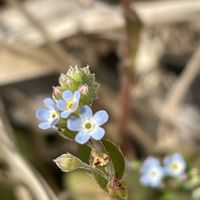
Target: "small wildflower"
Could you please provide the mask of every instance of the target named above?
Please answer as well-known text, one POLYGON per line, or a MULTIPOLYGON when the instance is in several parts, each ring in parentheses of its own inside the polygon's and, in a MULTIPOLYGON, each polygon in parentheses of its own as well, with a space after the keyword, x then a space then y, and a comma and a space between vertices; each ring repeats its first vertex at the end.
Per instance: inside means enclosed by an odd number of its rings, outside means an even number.
POLYGON ((162 180, 164 173, 163 174, 163 169, 160 165, 160 161, 153 157, 150 157, 146 159, 143 164, 140 171, 141 171, 142 175, 140 179, 141 184, 152 187, 157 187, 161 186, 162 180))
POLYGON ((58 122, 60 118, 59 116, 59 112, 57 111, 56 106, 54 102, 51 98, 47 98, 45 99, 44 100, 44 104, 46 108, 41 108, 36 111, 36 117, 41 121, 43 121, 39 124, 39 128, 44 129, 52 128, 55 127, 55 126, 58 122))
POLYGON ((75 91, 74 93, 68 90, 65 90, 62 94, 62 98, 64 99, 59 99, 57 102, 57 107, 61 112, 62 110, 61 115, 61 117, 64 118, 68 118, 71 113, 75 112, 79 105, 80 96, 80 92, 79 91, 75 91))
POLYGON ((184 174, 186 168, 186 164, 181 154, 177 153, 174 154, 170 156, 165 157, 164 162, 164 168, 166 175, 173 176, 171 177, 176 177, 180 176, 184 174))
POLYGON ((75 141, 80 144, 85 144, 91 137, 95 140, 101 140, 103 137, 105 133, 105 130, 102 128, 100 126, 107 122, 109 117, 106 111, 102 110, 101 110, 97 112, 93 115, 91 108, 88 106, 86 105, 81 107, 79 112, 80 118, 74 117, 70 118, 67 123, 67 126, 69 130, 74 131, 78 131, 78 133, 75 138, 75 141))

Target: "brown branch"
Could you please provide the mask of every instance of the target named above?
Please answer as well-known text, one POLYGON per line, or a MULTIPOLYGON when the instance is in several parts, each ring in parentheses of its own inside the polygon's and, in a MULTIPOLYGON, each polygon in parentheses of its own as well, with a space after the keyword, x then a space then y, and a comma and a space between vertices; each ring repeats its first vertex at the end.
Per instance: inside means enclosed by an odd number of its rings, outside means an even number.
POLYGON ((119 133, 122 151, 128 156, 134 153, 131 150, 131 146, 130 141, 128 137, 128 124, 130 120, 131 102, 132 104, 131 97, 131 93, 132 83, 134 79, 135 73, 134 67, 135 63, 135 57, 137 50, 140 33, 141 27, 140 21, 137 16, 134 10, 130 9, 130 4, 129 0, 122 0, 123 5, 124 9, 125 25, 125 31, 126 37, 125 35, 124 51, 121 69, 120 71, 121 79, 121 89, 120 93, 121 105, 121 112, 119 122, 119 133))

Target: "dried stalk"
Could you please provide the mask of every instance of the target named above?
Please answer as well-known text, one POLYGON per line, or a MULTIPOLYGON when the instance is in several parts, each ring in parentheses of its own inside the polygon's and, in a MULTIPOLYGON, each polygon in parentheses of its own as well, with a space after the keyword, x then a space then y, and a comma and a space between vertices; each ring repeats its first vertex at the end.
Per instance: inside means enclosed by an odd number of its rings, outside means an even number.
POLYGON ((131 151, 131 146, 130 141, 128 137, 128 124, 130 120, 131 103, 131 93, 132 83, 134 79, 135 72, 134 71, 135 57, 138 45, 138 43, 140 32, 140 28, 141 28, 139 19, 138 19, 136 14, 133 9, 132 11, 130 8, 130 4, 129 0, 122 0, 122 5, 123 3, 126 24, 125 28, 126 32, 126 35, 124 47, 123 61, 120 74, 121 76, 121 90, 120 94, 121 98, 121 112, 119 122, 119 133, 122 151, 128 156, 131 156, 132 152, 131 151))
POLYGON ((72 59, 71 59, 63 48, 55 42, 53 40, 51 36, 41 23, 40 24, 36 18, 17 0, 7 0, 8 3, 17 9, 20 13, 24 15, 24 16, 30 23, 41 35, 45 40, 49 49, 59 64, 57 67, 59 68, 57 69, 63 70, 64 67, 71 64, 72 59))
POLYGON ((9 178, 11 181, 15 181, 19 182, 25 186, 34 197, 32 198, 39 200, 57 200, 57 198, 53 192, 46 183, 32 167, 24 159, 19 152, 15 144, 10 136, 9 135, 13 134, 8 131, 11 128, 5 116, 5 113, 2 101, 0 99, 0 128, 1 132, 0 137, 0 142, 1 156, 7 164, 9 166, 8 171, 9 169, 9 178))
POLYGON ((174 87, 170 93, 170 94, 166 103, 164 106, 162 114, 162 118, 165 120, 170 121, 168 120, 173 119, 173 113, 176 112, 187 92, 191 84, 194 79, 198 74, 200 70, 200 46, 194 53, 193 55, 186 66, 184 71, 181 76, 177 81, 174 86, 174 87))
POLYGON ((174 86, 164 107, 160 117, 161 117, 161 123, 158 130, 158 145, 162 148, 168 148, 173 145, 177 145, 178 139, 177 135, 175 134, 174 129, 176 126, 176 120, 174 117, 174 113, 178 111, 179 107, 192 83, 192 82, 199 73, 200 71, 200 64, 199 66, 200 60, 200 46, 194 53, 193 55, 186 66, 186 67, 180 78, 177 81, 174 86), (163 138, 165 138, 165 143, 163 143, 163 138))

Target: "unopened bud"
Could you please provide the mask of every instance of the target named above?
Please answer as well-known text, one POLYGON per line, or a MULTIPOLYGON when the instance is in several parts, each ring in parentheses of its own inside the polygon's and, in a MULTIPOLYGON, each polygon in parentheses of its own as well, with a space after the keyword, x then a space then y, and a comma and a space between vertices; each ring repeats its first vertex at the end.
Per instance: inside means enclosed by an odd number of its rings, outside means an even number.
POLYGON ((95 80, 95 74, 91 73, 89 69, 89 66, 81 68, 77 66, 75 66, 69 68, 66 74, 61 74, 59 79, 59 83, 62 90, 63 91, 67 90, 74 91, 79 90, 81 93, 82 94, 80 102, 84 105, 85 104, 92 104, 93 100, 97 99, 97 97, 99 85, 95 80))
POLYGON ((59 78, 59 83, 61 87, 67 87, 71 82, 69 78, 67 77, 68 76, 62 73, 61 74, 59 78))
POLYGON ((54 100, 57 100, 61 98, 62 91, 61 90, 59 86, 55 87, 53 87, 53 91, 52 96, 54 100))
POLYGON ((89 91, 88 85, 86 84, 82 85, 79 89, 79 90, 83 95, 87 95, 89 91))

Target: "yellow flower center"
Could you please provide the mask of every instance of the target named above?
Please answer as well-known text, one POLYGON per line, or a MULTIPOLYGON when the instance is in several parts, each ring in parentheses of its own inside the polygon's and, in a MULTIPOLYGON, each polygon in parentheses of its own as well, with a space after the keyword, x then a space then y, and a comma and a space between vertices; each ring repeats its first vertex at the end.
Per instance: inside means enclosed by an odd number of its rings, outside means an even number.
POLYGON ((154 169, 152 172, 151 170, 150 176, 153 178, 157 176, 157 173, 154 169))
POLYGON ((58 117, 58 115, 55 111, 51 111, 50 114, 50 119, 54 119, 58 117))
POLYGON ((95 125, 92 121, 88 120, 84 122, 83 127, 87 132, 90 132, 94 130, 95 126, 95 125))
POLYGON ((73 106, 75 102, 73 99, 69 101, 68 101, 66 105, 66 108, 69 110, 73 110, 74 109, 73 106))
POLYGON ((171 169, 175 171, 179 169, 179 164, 177 162, 173 162, 170 167, 171 167, 171 169))

